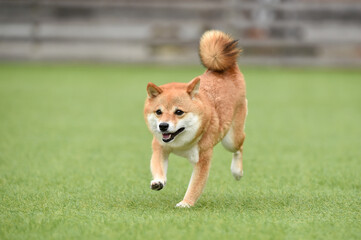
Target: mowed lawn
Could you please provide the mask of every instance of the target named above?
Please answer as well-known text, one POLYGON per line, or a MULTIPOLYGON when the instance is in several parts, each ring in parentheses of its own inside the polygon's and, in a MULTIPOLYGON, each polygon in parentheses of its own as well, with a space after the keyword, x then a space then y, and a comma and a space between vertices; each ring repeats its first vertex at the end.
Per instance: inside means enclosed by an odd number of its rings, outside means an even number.
POLYGON ((146 95, 146 84, 150 81, 159 84, 176 81, 187 82, 205 70, 200 67, 118 66, 114 65, 56 65, 4 64, 0 64, 0 239, 211 239, 361 239, 361 70, 257 68, 241 67, 246 77, 249 105, 249 113, 246 126, 247 135, 244 150, 244 178, 237 183, 230 173, 231 154, 218 145, 215 150, 209 179, 205 191, 195 207, 190 209, 176 209, 174 205, 183 198, 193 169, 186 159, 174 156, 170 159, 167 186, 159 192, 150 190, 149 185, 151 178, 149 167, 152 137, 146 127, 143 117, 143 105, 146 95))

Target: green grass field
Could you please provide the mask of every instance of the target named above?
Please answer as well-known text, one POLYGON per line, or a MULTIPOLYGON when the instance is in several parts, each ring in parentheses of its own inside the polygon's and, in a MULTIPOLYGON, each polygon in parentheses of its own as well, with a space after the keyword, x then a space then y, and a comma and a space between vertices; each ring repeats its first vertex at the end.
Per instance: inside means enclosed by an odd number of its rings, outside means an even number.
POLYGON ((0 239, 232 239, 361 239, 361 70, 256 68, 243 67, 248 89, 249 111, 246 127, 247 136, 244 149, 244 178, 239 182, 234 181, 230 171, 231 154, 218 145, 215 150, 210 176, 205 191, 195 207, 190 209, 175 209, 175 205, 184 195, 192 170, 187 160, 174 156, 170 159, 167 186, 160 193, 149 189, 150 175, 151 138, 142 116, 147 81, 159 84, 176 81, 186 82, 204 71, 201 67, 173 67, 86 65, 56 65, 4 64, 0 65, 0 239))

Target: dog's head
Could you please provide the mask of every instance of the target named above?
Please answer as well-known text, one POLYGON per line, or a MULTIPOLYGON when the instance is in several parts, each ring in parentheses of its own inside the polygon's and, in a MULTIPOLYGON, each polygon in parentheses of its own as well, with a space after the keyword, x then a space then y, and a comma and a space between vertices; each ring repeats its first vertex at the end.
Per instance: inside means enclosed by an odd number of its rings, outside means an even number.
POLYGON ((175 148, 184 146, 192 142, 199 134, 203 112, 203 106, 198 95, 200 82, 200 78, 197 77, 187 84, 185 83, 171 83, 163 85, 159 87, 152 83, 149 83, 147 87, 148 97, 145 103, 144 116, 149 129, 162 145, 167 145, 175 148))

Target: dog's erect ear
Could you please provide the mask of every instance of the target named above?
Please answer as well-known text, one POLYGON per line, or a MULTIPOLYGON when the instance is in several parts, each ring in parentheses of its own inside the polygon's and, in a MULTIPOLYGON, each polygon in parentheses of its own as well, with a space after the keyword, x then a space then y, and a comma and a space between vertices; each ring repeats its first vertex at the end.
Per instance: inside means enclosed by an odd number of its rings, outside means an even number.
POLYGON ((162 93, 162 89, 157 86, 154 84, 150 82, 149 84, 148 82, 147 88, 148 96, 149 98, 153 98, 157 96, 161 93, 162 93))
POLYGON ((198 93, 200 84, 200 79, 201 78, 197 77, 195 78, 190 82, 188 84, 187 88, 187 92, 192 98, 198 93))

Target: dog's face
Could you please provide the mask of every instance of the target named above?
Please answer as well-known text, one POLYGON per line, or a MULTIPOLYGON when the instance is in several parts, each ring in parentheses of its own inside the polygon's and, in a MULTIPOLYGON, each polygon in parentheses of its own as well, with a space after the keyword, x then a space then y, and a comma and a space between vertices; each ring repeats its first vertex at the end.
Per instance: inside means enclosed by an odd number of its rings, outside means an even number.
POLYGON ((200 81, 198 77, 188 84, 180 83, 171 83, 159 87, 150 82, 147 87, 148 97, 145 104, 144 115, 149 129, 162 145, 167 145, 174 148, 178 148, 188 144, 197 137, 201 125, 202 111, 200 102, 197 96, 200 81))

